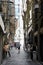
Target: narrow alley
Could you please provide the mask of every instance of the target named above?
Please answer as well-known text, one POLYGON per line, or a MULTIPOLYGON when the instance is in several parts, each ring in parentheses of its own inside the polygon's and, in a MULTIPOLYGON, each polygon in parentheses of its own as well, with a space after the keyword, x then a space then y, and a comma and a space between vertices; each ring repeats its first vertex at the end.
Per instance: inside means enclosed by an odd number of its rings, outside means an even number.
POLYGON ((0 65, 43 65, 43 0, 0 0, 0 65))
POLYGON ((18 50, 17 49, 13 47, 11 51, 11 57, 7 57, 7 58, 2 65, 42 65, 40 63, 36 61, 32 61, 30 58, 30 54, 28 52, 28 54, 22 49, 21 49, 19 54, 18 55, 18 50))

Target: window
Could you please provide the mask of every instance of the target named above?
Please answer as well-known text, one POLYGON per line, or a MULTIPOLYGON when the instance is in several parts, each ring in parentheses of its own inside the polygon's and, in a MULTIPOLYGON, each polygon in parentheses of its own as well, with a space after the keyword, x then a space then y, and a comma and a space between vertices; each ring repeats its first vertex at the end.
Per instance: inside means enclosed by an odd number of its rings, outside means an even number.
POLYGON ((37 7, 35 10, 35 17, 37 20, 38 9, 37 7))

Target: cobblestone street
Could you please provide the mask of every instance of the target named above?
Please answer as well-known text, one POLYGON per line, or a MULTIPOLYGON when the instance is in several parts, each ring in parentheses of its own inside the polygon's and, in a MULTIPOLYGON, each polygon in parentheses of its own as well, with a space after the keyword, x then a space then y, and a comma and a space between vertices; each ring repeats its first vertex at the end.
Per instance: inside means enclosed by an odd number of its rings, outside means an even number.
POLYGON ((1 65, 41 65, 41 64, 35 61, 32 61, 30 58, 29 53, 28 55, 25 51, 21 50, 19 55, 17 49, 13 48, 12 47, 11 53, 11 57, 7 57, 7 61, 6 59, 5 62, 1 65))

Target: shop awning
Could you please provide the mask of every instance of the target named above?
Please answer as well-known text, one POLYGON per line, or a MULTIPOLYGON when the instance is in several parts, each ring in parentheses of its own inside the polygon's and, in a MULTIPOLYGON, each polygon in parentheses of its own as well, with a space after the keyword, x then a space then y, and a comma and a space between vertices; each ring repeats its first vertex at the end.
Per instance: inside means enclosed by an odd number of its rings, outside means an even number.
POLYGON ((0 25, 4 33, 6 33, 5 29, 3 19, 2 21, 1 13, 0 15, 0 25))

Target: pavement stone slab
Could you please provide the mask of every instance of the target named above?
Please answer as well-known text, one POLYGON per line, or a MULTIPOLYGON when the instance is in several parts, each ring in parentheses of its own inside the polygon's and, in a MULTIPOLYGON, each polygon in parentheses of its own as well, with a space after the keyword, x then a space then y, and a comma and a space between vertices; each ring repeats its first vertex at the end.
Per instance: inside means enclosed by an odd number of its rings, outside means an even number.
POLYGON ((30 54, 25 52, 24 50, 20 50, 20 53, 18 55, 18 50, 14 48, 12 48, 11 51, 11 57, 8 57, 4 62, 2 65, 42 65, 36 61, 32 61, 30 58, 30 54))

